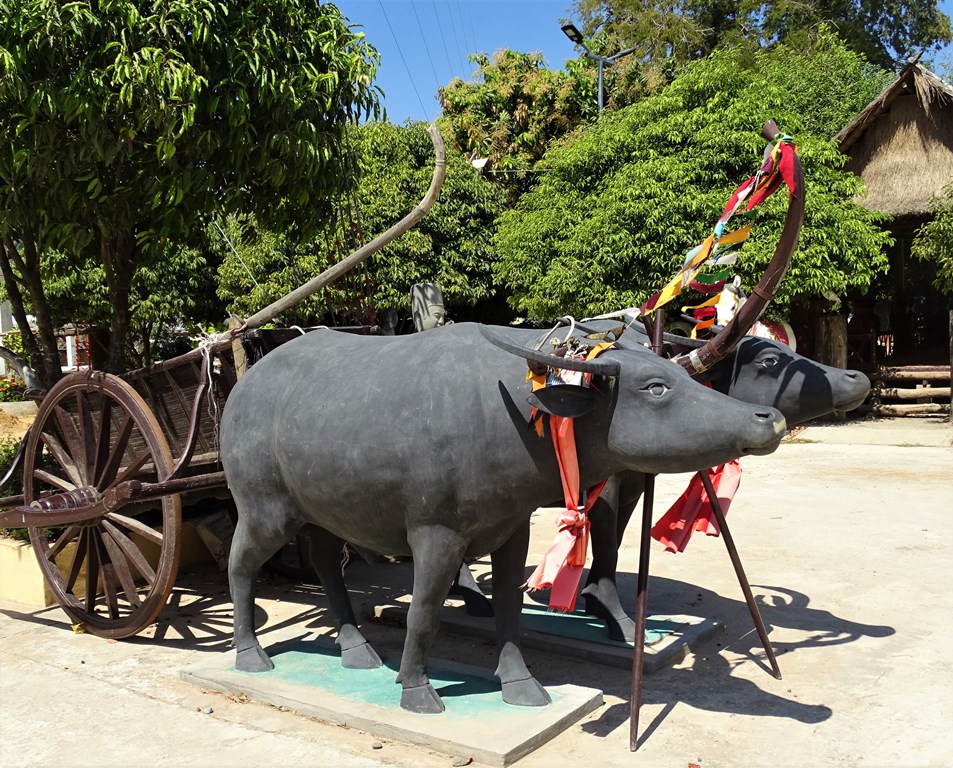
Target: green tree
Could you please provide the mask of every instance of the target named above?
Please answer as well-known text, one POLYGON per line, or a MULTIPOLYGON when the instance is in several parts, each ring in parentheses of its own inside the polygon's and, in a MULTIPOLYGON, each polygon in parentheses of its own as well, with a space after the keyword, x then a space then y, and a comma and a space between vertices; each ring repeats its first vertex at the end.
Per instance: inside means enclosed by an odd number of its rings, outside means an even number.
MULTIPOLYGON (((548 152, 543 163, 552 170, 499 221, 496 242, 500 259, 496 272, 515 310, 535 319, 569 313, 578 317, 638 305, 676 273, 687 250, 709 235, 732 189, 752 172, 759 161, 762 142, 757 132, 768 117, 797 138, 807 179, 807 211, 800 244, 774 307, 780 313, 796 296, 818 294, 828 290, 844 296, 849 287, 863 287, 888 265, 880 249, 888 237, 875 226, 876 216, 849 201, 859 189, 859 179, 838 170, 844 161, 829 136, 878 92, 888 75, 873 73, 862 59, 829 36, 809 52, 781 46, 770 51, 725 49, 692 64, 667 88, 584 129, 575 139, 548 152)), ((779 236, 786 200, 782 191, 747 216, 756 224, 735 269, 750 291, 769 260, 779 236)), ((745 217, 736 217, 731 227, 742 226, 745 217)))
MULTIPOLYGON (((145 366, 176 351, 187 351, 188 347, 176 342, 185 334, 196 335, 204 326, 223 323, 225 316, 224 304, 216 296, 215 272, 217 263, 207 249, 174 246, 170 244, 161 256, 137 268, 130 287, 130 326, 126 341, 125 359, 133 366, 145 366)), ((87 252, 78 257, 52 249, 45 250, 41 267, 51 322, 57 328, 71 323, 96 329, 109 329, 112 309, 102 263, 94 255, 87 252)), ((93 333, 93 343, 99 356, 106 352, 101 333, 93 333)))
POLYGON ((932 51, 951 41, 950 19, 939 9, 937 0, 914 0, 904 3, 875 0, 675 0, 657 0, 647 3, 637 0, 576 0, 572 10, 583 22, 584 32, 599 44, 616 50, 635 45, 640 58, 657 69, 707 56, 719 46, 746 41, 759 47, 785 40, 792 34, 806 35, 823 22, 832 25, 851 50, 864 54, 872 62, 888 68, 918 50, 932 51))
POLYGON ((479 65, 473 81, 454 80, 439 91, 443 113, 439 122, 449 143, 462 152, 487 159, 487 170, 493 173, 496 181, 510 188, 514 197, 532 183, 534 166, 552 143, 573 130, 584 121, 596 117, 596 74, 581 61, 569 61, 566 72, 547 69, 541 54, 502 50, 489 57, 484 54, 471 55, 470 60, 479 65))
MULTIPOLYGON (((302 242, 263 227, 252 217, 231 217, 223 229, 230 245, 220 238, 223 260, 219 272, 219 294, 236 314, 246 317, 299 286, 409 213, 424 195, 433 173, 433 147, 422 123, 399 126, 384 122, 374 122, 350 129, 354 163, 359 167, 361 182, 348 199, 350 214, 341 216, 342 225, 335 233, 302 242)), ((439 282, 449 306, 470 307, 493 296, 491 239, 495 220, 502 208, 502 190, 478 176, 460 152, 448 147, 448 171, 441 193, 432 210, 419 224, 370 258, 357 286, 345 280, 331 285, 283 316, 284 323, 311 324, 334 314, 348 314, 354 309, 356 290, 373 308, 409 310, 409 289, 417 282, 439 282)))
POLYGON ((935 287, 946 295, 953 296, 953 183, 945 189, 942 197, 935 200, 933 207, 933 218, 918 231, 911 247, 912 254, 919 259, 933 262, 936 266, 935 287))
POLYGON ((84 268, 92 254, 101 265, 111 311, 108 368, 124 369, 131 315, 130 296, 137 269, 151 267, 174 247, 191 243, 213 214, 253 210, 267 225, 309 235, 329 220, 342 177, 341 158, 345 123, 377 112, 377 91, 372 85, 378 55, 348 26, 334 5, 302 0, 164 0, 61 3, 57 0, 0 0, 0 179, 0 236, 3 245, 0 263, 17 322, 25 329, 28 308, 38 318, 38 339, 26 334, 25 345, 48 383, 59 376, 43 255, 52 248, 68 255, 64 270, 84 268))

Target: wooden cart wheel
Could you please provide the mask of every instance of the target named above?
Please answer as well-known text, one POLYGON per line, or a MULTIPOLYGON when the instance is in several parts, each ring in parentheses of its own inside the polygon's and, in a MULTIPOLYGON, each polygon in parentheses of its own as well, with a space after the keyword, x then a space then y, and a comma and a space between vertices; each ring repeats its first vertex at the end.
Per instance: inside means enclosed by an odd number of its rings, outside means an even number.
MULTIPOLYGON (((165 605, 175 580, 181 548, 181 500, 176 494, 148 503, 128 504, 63 527, 30 526, 29 535, 48 586, 69 617, 91 633, 108 638, 123 638, 136 634, 154 621, 165 605)), ((24 494, 27 505, 44 494, 77 491, 94 499, 113 486, 132 479, 148 482, 166 478, 174 463, 168 443, 147 403, 126 383, 115 376, 98 372, 69 374, 50 390, 39 407, 24 458, 24 494)))

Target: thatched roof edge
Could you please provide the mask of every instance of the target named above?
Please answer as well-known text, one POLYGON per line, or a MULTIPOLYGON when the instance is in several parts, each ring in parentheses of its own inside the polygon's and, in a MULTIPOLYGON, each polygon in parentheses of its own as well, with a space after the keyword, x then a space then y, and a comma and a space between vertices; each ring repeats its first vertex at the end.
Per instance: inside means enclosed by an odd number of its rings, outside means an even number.
POLYGON ((892 82, 849 123, 840 130, 834 138, 838 143, 839 149, 843 154, 850 147, 890 104, 896 98, 906 92, 910 92, 907 87, 912 83, 913 89, 925 111, 929 115, 931 103, 948 101, 953 105, 953 86, 934 73, 914 61, 906 65, 892 82))

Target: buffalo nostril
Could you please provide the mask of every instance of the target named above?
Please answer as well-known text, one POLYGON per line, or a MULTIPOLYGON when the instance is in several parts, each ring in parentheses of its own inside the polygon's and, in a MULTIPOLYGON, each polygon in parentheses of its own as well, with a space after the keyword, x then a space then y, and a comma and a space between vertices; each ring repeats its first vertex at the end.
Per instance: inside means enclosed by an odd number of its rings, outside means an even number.
POLYGON ((773 421, 775 418, 775 413, 766 411, 764 412, 756 412, 755 415, 759 418, 773 421))

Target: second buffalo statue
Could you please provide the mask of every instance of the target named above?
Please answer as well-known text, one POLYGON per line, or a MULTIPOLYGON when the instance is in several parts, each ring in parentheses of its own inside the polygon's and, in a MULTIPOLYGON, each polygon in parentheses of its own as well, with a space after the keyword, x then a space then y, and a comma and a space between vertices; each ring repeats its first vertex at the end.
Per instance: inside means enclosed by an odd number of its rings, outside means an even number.
POLYGON ((574 415, 581 485, 588 487, 622 470, 658 473, 697 471, 744 455, 771 453, 785 432, 785 419, 774 408, 749 405, 712 391, 691 379, 681 368, 642 349, 611 349, 592 362, 567 361, 503 342, 504 330, 462 323, 434 333, 392 337, 361 337, 328 330, 313 332, 280 347, 250 368, 229 396, 221 424, 221 457, 239 516, 228 565, 235 616, 236 668, 263 672, 273 667, 254 634, 254 583, 260 566, 305 526, 310 526, 311 554, 336 622, 344 667, 380 666, 381 661, 359 632, 339 565, 342 542, 383 555, 414 557, 414 585, 398 679, 402 686, 401 707, 416 712, 443 712, 443 703, 426 676, 428 652, 439 625, 439 609, 463 560, 491 554, 499 654, 498 670, 504 702, 523 705, 547 705, 550 696, 528 671, 519 648, 519 625, 531 513, 563 493, 552 442, 527 426, 531 407, 527 402, 526 359, 593 373, 593 388, 580 403, 573 387, 553 387, 560 392, 546 407, 556 415, 574 415))

